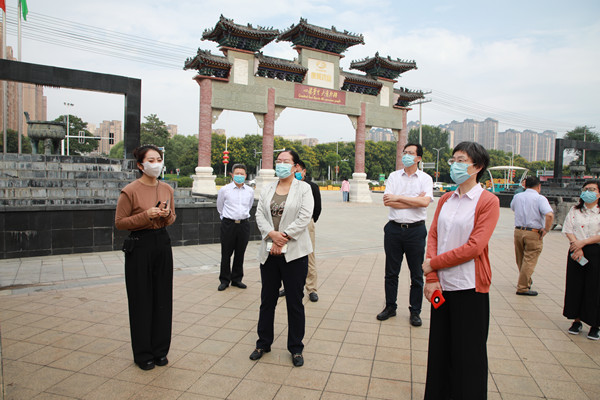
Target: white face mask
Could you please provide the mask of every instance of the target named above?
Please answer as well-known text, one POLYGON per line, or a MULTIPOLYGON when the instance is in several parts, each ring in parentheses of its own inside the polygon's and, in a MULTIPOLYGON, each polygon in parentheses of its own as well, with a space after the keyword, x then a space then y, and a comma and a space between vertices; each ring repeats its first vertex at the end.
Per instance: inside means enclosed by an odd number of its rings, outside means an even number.
POLYGON ((143 172, 149 176, 155 178, 159 176, 163 169, 164 164, 161 160, 161 162, 152 163, 148 162, 143 162, 142 165, 144 167, 143 172))

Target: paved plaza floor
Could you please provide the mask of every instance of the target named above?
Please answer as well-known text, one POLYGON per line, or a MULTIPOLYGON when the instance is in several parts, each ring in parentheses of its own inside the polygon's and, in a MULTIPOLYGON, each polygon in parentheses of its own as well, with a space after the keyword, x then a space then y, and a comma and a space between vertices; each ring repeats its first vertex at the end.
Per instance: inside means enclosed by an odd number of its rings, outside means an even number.
MULTIPOLYGON (((280 299, 275 322, 276 338, 271 352, 255 363, 247 358, 255 347, 260 291, 260 276, 256 260, 257 242, 250 242, 246 255, 244 282, 249 286, 244 290, 233 287, 217 292, 220 244, 174 247, 175 262, 173 336, 168 365, 145 372, 134 366, 131 354, 122 252, 113 252, 0 260, 0 325, 4 399, 345 399, 423 399, 429 324, 429 306, 422 311, 423 327, 415 328, 409 325, 408 301, 409 279, 406 265, 401 268, 398 315, 382 323, 374 317, 385 307, 383 283, 384 271, 383 226, 387 220, 387 210, 382 204, 382 194, 373 194, 373 204, 342 203, 340 192, 323 192, 323 214, 316 225, 319 302, 306 301, 305 366, 294 368, 286 348, 287 323, 284 297, 280 299)), ((562 316, 567 240, 558 230, 549 233, 533 279, 537 297, 515 296, 517 276, 513 245, 513 213, 504 208, 489 247, 493 271, 489 341, 489 399, 600 399, 600 343, 566 333, 570 323, 562 316)), ((435 208, 435 203, 429 208, 429 222, 435 208)))

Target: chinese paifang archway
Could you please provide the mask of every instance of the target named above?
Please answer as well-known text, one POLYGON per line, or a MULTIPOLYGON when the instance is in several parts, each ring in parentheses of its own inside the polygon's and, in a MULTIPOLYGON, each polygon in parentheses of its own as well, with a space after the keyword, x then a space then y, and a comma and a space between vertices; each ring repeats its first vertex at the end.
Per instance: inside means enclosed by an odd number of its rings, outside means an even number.
POLYGON ((423 92, 394 87, 400 74, 416 68, 416 63, 379 55, 352 62, 350 68, 364 73, 363 74, 341 71, 339 64, 345 50, 352 46, 365 43, 362 35, 338 30, 333 26, 329 29, 312 25, 303 19, 282 32, 277 29, 237 24, 222 15, 214 28, 205 30, 201 39, 217 42, 223 56, 199 48, 195 57, 186 60, 184 69, 198 71, 194 78, 200 87, 198 164, 192 190, 193 194, 216 194, 215 178, 211 164, 211 140, 212 126, 224 109, 253 113, 263 133, 262 149, 263 163, 256 180, 256 194, 268 182, 275 180, 273 165, 274 125, 277 118, 286 107, 348 115, 355 130, 355 162, 350 199, 356 202, 372 202, 365 171, 365 132, 373 126, 391 129, 397 139, 396 167, 401 168, 401 151, 407 140, 406 116, 410 102, 422 98, 423 92), (291 42, 299 55, 294 61, 264 55, 260 50, 273 40, 291 42))

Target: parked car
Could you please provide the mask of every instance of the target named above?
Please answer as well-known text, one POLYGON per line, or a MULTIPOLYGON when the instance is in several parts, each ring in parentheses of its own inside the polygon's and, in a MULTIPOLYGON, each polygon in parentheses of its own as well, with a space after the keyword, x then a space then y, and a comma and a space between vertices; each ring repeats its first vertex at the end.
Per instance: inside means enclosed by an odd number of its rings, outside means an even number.
POLYGON ((442 182, 434 182, 433 187, 434 190, 439 190, 443 188, 443 187, 448 185, 448 183, 442 182))

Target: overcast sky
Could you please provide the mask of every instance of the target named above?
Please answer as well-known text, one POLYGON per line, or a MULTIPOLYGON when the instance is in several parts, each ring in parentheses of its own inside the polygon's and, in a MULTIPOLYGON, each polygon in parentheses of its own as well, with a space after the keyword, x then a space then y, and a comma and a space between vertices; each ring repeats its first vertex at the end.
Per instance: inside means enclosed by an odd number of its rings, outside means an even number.
MULTIPOLYGON (((183 71, 185 58, 194 56, 198 47, 219 53, 214 42, 200 41, 203 31, 214 26, 221 14, 240 24, 250 23, 284 30, 299 21, 300 17, 307 18, 309 23, 363 34, 366 45, 351 46, 345 53, 340 65, 347 71, 351 61, 374 55, 376 51, 385 56, 416 61, 418 69, 403 73, 395 87, 430 90, 432 102, 422 105, 423 124, 436 125, 469 118, 481 120, 488 116, 500 120, 500 130, 512 129, 555 130, 560 134, 577 125, 595 126, 600 131, 599 93, 600 85, 600 3, 596 0, 567 2, 551 0, 507 0, 500 2, 456 0, 452 1, 278 0, 230 0, 221 2, 198 0, 124 0, 116 1, 28 0, 30 15, 23 25, 23 32, 33 32, 46 17, 73 22, 85 33, 94 27, 136 36, 139 40, 156 41, 157 52, 169 43, 178 47, 182 60, 171 61, 172 67, 158 66, 142 61, 131 61, 42 41, 23 38, 21 61, 142 78, 142 115, 156 114, 168 124, 178 124, 179 134, 197 134, 198 125, 199 87, 193 80, 194 71, 183 71)), ((123 98, 119 96, 51 88, 44 88, 48 99, 48 118, 52 119, 67 112, 64 102, 75 104, 68 111, 96 125, 103 120, 123 120, 123 98)), ((354 139, 354 131, 347 116, 286 109, 276 122, 276 134, 316 137, 320 142, 354 139)), ((236 136, 260 132, 253 115, 225 111, 214 126, 236 136)), ((263 50, 266 55, 291 59, 296 55, 289 42, 268 44, 263 50)), ((10 22, 15 20, 17 0, 7 0, 9 24, 7 45, 17 47, 16 28, 11 33, 10 22)), ((409 121, 419 120, 419 106, 408 114, 409 121)), ((160 55, 144 56, 147 61, 162 59, 160 55)), ((52 38, 51 32, 43 36, 52 38)))

